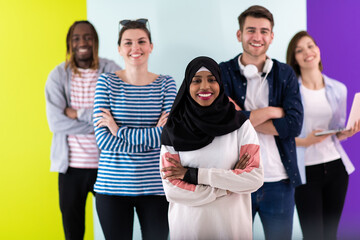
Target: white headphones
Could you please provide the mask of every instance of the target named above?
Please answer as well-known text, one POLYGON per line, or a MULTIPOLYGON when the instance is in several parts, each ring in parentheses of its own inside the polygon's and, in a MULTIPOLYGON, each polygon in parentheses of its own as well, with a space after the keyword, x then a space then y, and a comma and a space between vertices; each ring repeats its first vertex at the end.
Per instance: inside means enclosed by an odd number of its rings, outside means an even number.
MULTIPOLYGON (((257 76, 259 76, 259 74, 258 70, 256 66, 252 64, 245 65, 243 73, 246 78, 248 79, 253 78, 257 76)), ((264 80, 267 76, 271 70, 273 65, 273 61, 269 58, 267 58, 264 65, 263 70, 263 71, 265 74, 264 80)))

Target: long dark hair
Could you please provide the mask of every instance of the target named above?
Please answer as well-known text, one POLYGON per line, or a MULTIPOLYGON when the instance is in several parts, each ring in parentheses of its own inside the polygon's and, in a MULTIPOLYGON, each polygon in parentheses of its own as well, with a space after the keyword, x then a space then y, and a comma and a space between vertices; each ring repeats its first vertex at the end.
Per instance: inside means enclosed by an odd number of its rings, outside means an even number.
MULTIPOLYGON (((313 37, 306 31, 301 31, 297 33, 296 33, 289 43, 287 50, 286 59, 286 63, 291 66, 294 70, 297 76, 301 76, 300 67, 295 58, 295 50, 298 43, 300 39, 307 36, 307 37, 311 38, 316 46, 318 46, 315 41, 313 37)), ((323 71, 323 66, 320 58, 319 66, 319 70, 322 71, 323 71)))

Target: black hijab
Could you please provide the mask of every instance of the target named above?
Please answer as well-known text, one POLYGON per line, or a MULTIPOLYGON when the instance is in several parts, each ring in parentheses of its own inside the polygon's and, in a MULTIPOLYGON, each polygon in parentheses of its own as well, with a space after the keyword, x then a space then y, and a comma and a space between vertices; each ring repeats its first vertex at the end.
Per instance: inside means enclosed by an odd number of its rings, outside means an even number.
POLYGON ((215 137, 227 134, 239 128, 248 119, 245 115, 235 110, 233 103, 230 103, 228 98, 225 93, 221 78, 220 69, 217 63, 212 59, 208 57, 197 57, 190 62, 186 68, 185 77, 174 102, 166 124, 163 129, 161 140, 162 145, 173 146, 176 151, 189 151, 199 149, 211 143, 215 137), (215 77, 220 87, 219 95, 210 106, 203 107, 196 102, 190 95, 189 89, 192 79, 201 67, 206 67, 215 77))

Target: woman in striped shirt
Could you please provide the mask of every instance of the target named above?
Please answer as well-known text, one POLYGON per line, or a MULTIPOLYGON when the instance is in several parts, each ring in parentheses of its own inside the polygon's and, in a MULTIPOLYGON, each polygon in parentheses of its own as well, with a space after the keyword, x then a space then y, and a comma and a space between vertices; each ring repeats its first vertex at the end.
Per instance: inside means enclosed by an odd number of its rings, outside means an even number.
POLYGON ((165 75, 158 75, 148 71, 148 59, 153 47, 149 30, 146 26, 147 19, 120 21, 122 28, 119 34, 118 49, 125 62, 125 69, 114 73, 106 73, 101 75, 96 85, 94 108, 94 124, 97 143, 101 151, 97 179, 95 184, 96 198, 96 205, 101 225, 106 239, 132 239, 134 211, 135 207, 140 222, 143 239, 167 239, 168 233, 168 223, 167 216, 168 204, 165 197, 159 172, 160 136, 176 94, 176 85, 172 77, 165 75))

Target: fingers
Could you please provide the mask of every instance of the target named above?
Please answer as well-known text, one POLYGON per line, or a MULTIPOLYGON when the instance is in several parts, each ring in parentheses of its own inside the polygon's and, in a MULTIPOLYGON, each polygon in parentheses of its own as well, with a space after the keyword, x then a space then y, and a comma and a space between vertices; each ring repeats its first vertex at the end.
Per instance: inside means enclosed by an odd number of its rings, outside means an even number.
POLYGON ((246 152, 247 153, 245 153, 240 157, 240 161, 245 160, 251 159, 250 158, 250 154, 246 152))
POLYGON ((158 127, 162 127, 165 126, 166 122, 167 122, 167 118, 163 119, 160 119, 157 125, 158 127))
POLYGON ((354 123, 353 130, 354 134, 360 131, 360 120, 359 120, 354 123))
POLYGON ((93 117, 106 117, 106 114, 104 113, 98 113, 93 115, 95 116, 93 117))
POLYGON ((360 126, 360 120, 358 121, 356 121, 353 126, 349 129, 343 132, 344 133, 346 137, 351 137, 357 133, 358 131, 359 133, 360 128, 359 130, 360 126))
POLYGON ((108 114, 104 112, 100 113, 98 113, 93 116, 96 117, 108 118, 112 117, 111 114, 108 114))
POLYGON ((161 171, 163 174, 162 178, 165 179, 171 180, 172 179, 178 179, 182 180, 184 175, 186 171, 185 169, 185 171, 178 167, 171 166, 169 167, 165 167, 161 169, 161 171))
POLYGON ((166 124, 168 116, 169 116, 169 112, 163 112, 160 117, 156 126, 157 127, 162 127, 166 124))
POLYGON ((248 163, 250 158, 251 158, 251 155, 248 153, 244 153, 240 158, 240 159, 236 164, 234 168, 235 169, 245 169, 248 163))
POLYGON ((182 166, 180 162, 172 158, 168 157, 166 157, 165 160, 172 164, 172 166, 164 167, 160 170, 163 174, 162 178, 165 179, 171 180, 172 179, 178 179, 182 180, 187 170, 187 169, 182 166))
POLYGON ((108 125, 107 121, 105 120, 107 119, 101 119, 95 123, 95 126, 100 127, 107 127, 108 125))
POLYGON ((166 117, 169 115, 169 112, 164 112, 166 111, 162 112, 161 117, 159 118, 166 117))
POLYGON ((103 108, 99 108, 99 110, 107 114, 110 114, 111 116, 110 110, 103 108))
POLYGON ((102 112, 95 114, 94 113, 94 117, 109 117, 111 116, 112 118, 112 115, 110 111, 110 110, 103 108, 99 108, 100 112, 101 110, 102 112))
POLYGON ((238 106, 232 98, 228 97, 230 102, 232 102, 234 105, 235 106, 235 110, 239 111, 242 110, 241 107, 238 106))
POLYGON ((181 163, 178 161, 172 158, 165 158, 167 161, 173 164, 177 167, 182 167, 181 163))
POLYGON ((241 170, 245 169, 248 163, 248 160, 244 162, 238 162, 235 168, 236 169, 243 169, 241 170))
POLYGON ((311 135, 311 138, 309 138, 311 143, 312 144, 321 142, 327 138, 329 136, 334 134, 329 134, 317 136, 316 137, 315 133, 324 131, 322 130, 316 130, 312 131, 309 135, 311 135))
POLYGON ((98 120, 94 125, 98 127, 109 127, 111 123, 110 120, 111 119, 104 118, 102 118, 98 120))
POLYGON ((165 167, 161 169, 162 172, 173 171, 174 171, 178 168, 177 167, 171 166, 167 167, 165 167))
POLYGON ((177 179, 182 180, 182 178, 180 174, 172 174, 172 172, 169 173, 171 174, 166 174, 162 177, 163 179, 172 180, 177 179))
POLYGON ((100 118, 94 125, 98 127, 108 127, 114 122, 115 124, 115 121, 111 114, 110 110, 103 108, 99 108, 100 112, 101 110, 102 112, 95 114, 94 113, 94 117, 100 117, 100 118))

